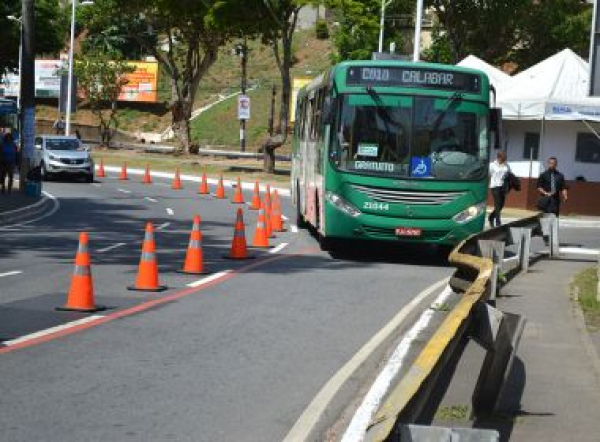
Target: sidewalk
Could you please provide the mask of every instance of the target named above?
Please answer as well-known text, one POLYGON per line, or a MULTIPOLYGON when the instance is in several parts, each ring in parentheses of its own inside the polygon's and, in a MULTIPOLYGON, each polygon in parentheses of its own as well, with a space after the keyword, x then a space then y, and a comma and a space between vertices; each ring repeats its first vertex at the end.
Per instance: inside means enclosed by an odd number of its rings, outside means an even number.
POLYGON ((12 194, 0 194, 0 226, 3 226, 25 221, 47 211, 52 209, 53 205, 52 200, 43 194, 39 197, 35 197, 26 195, 17 188, 13 188, 12 194))
MULTIPOLYGON (((600 217, 579 215, 560 215, 560 223, 561 227, 568 227, 575 228, 579 227, 586 228, 600 228, 600 217)), ((536 215, 538 212, 521 209, 509 208, 502 209, 502 223, 508 223, 523 218, 530 217, 536 215)), ((488 206, 487 209, 487 214, 491 213, 493 209, 488 206)))
MULTIPOLYGON (((501 431, 501 441, 559 441, 598 442, 600 438, 598 427, 600 420, 600 340, 592 341, 587 333, 580 307, 570 299, 569 284, 572 277, 581 269, 594 265, 594 258, 586 260, 574 258, 563 258, 556 260, 542 259, 532 266, 529 273, 518 275, 503 288, 497 304, 499 309, 523 315, 528 319, 506 387, 500 413, 492 418, 473 422, 464 414, 461 419, 438 419, 435 423, 444 426, 494 428, 501 431)), ((447 393, 442 402, 442 407, 451 410, 469 406, 473 390, 483 359, 483 352, 477 344, 471 341, 468 345, 447 393)))

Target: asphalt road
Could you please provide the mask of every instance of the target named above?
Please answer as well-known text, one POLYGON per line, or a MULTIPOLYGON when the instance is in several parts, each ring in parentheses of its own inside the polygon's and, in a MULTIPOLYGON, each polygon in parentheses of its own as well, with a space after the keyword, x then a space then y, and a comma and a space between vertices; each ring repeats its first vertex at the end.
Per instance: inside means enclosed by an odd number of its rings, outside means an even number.
MULTIPOLYGON (((80 230, 89 232, 96 301, 110 307, 96 326, 75 328, 56 339, 39 338, 34 345, 9 351, 0 347, 0 423, 3 441, 276 441, 282 439, 324 383, 417 293, 452 272, 435 250, 406 249, 394 250, 364 245, 336 256, 320 251, 314 238, 307 231, 280 233, 273 245, 288 243, 278 254, 252 250, 257 259, 237 263, 222 258, 230 246, 237 205, 194 193, 197 185, 185 182, 183 191, 171 191, 168 180, 156 180, 152 186, 141 185, 138 176, 122 183, 113 176, 94 184, 52 182, 44 188, 60 199, 60 209, 52 216, 27 226, 1 230, 0 267, 0 280, 0 340, 7 341, 90 315, 53 310, 65 302, 80 230), (126 291, 136 275, 145 221, 154 222, 161 281, 170 289, 160 294, 126 291), (193 214, 201 214, 206 267, 212 272, 231 271, 213 283, 192 289, 188 284, 200 278, 176 273, 183 261, 193 214)), ((248 242, 252 237, 257 214, 244 209, 248 242)), ((291 214, 290 202, 284 198, 284 213, 291 214)))

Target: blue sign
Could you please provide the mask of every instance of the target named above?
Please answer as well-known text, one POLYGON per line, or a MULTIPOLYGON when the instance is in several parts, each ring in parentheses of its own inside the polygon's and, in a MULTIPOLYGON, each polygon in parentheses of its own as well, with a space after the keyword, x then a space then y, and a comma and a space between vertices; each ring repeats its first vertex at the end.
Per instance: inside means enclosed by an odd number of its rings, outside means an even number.
POLYGON ((411 157, 411 176, 417 178, 426 178, 431 176, 431 158, 427 157, 411 157))

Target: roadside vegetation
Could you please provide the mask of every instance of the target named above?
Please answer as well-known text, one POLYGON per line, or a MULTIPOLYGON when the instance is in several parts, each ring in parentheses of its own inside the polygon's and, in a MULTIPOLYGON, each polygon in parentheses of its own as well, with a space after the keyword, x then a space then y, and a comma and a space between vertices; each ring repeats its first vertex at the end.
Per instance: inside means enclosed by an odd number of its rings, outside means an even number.
POLYGON ((587 326, 593 331, 600 331, 600 303, 597 298, 597 287, 598 283, 597 266, 587 268, 577 274, 574 278, 571 286, 571 290, 575 299, 579 302, 585 317, 587 326))

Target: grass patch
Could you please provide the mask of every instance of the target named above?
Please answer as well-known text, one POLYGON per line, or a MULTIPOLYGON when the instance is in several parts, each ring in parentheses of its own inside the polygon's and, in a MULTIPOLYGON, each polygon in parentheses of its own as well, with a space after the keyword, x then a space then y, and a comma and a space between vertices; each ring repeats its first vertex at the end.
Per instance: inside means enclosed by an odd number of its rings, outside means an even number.
POLYGON ((439 408, 436 413, 435 418, 436 420, 445 421, 458 421, 467 420, 468 416, 469 407, 466 405, 453 405, 439 408))
POLYGON ((113 166, 120 167, 125 161, 128 167, 141 169, 145 168, 146 164, 150 167, 151 171, 174 172, 177 167, 182 174, 187 174, 199 176, 205 172, 209 178, 218 178, 221 174, 228 179, 234 179, 239 176, 242 180, 249 181, 258 180, 263 183, 274 183, 284 187, 289 187, 289 166, 284 164, 277 168, 278 174, 267 174, 262 171, 262 161, 243 159, 239 160, 223 159, 185 155, 177 156, 143 153, 135 151, 114 151, 97 149, 91 153, 97 165, 102 160, 105 166, 113 166))
POLYGON ((571 292, 578 301, 584 314, 588 327, 594 331, 600 330, 600 303, 597 299, 597 287, 598 281, 597 266, 584 269, 575 276, 571 285, 571 292))

